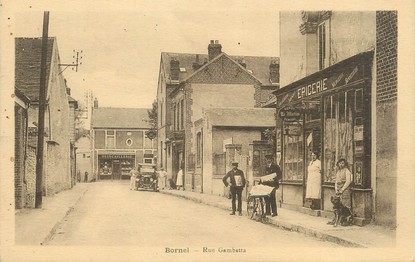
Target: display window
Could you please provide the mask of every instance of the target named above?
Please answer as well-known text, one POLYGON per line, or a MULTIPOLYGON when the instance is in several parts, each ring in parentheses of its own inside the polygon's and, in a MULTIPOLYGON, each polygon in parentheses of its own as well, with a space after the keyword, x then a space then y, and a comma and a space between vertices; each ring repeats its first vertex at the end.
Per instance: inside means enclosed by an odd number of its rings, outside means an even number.
POLYGON ((349 165, 349 169, 354 175, 354 181, 357 185, 362 184, 364 162, 363 123, 363 89, 357 89, 349 90, 324 97, 324 148, 323 152, 324 156, 324 182, 335 182, 336 162, 340 159, 345 158, 349 165))
POLYGON ((284 162, 283 160, 284 165, 283 180, 286 181, 301 182, 303 179, 303 156, 304 152, 303 147, 303 135, 288 135, 284 134, 284 162))

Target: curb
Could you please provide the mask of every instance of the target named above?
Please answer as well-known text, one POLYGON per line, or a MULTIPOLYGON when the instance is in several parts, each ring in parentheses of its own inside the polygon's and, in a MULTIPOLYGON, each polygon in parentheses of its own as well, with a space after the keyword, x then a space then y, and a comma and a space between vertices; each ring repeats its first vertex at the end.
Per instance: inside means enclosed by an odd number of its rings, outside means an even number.
POLYGON ((88 188, 86 188, 86 189, 78 198, 72 206, 68 207, 68 209, 65 213, 63 217, 59 220, 57 221, 48 234, 40 243, 40 245, 47 245, 47 242, 49 242, 55 233, 58 228, 63 222, 64 220, 75 208, 74 208, 79 202, 83 197, 88 190, 88 188))
MULTIPOLYGON (((313 229, 307 228, 303 226, 294 224, 284 221, 277 221, 273 219, 268 218, 262 223, 272 226, 285 230, 304 234, 307 236, 314 237, 326 241, 332 242, 341 245, 345 247, 353 247, 366 248, 366 246, 360 244, 346 239, 342 238, 326 233, 313 229)), ((226 207, 218 203, 208 202, 196 197, 175 194, 168 191, 160 191, 160 193, 177 197, 214 207, 216 207, 225 210, 230 210, 230 207, 226 207)))

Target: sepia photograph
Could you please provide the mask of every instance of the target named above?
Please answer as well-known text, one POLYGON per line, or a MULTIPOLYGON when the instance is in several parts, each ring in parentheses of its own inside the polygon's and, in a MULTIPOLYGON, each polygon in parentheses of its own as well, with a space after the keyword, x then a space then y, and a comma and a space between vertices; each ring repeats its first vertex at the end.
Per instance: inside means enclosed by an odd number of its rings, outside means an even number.
POLYGON ((412 2, 368 1, 367 6, 343 5, 319 1, 317 6, 307 3, 236 1, 126 1, 44 1, 6 1, 1 4, 1 140, 0 261, 385 261, 414 261, 414 213, 411 147, 414 139, 406 133, 414 128, 412 99, 413 49, 407 49, 414 42, 412 2))

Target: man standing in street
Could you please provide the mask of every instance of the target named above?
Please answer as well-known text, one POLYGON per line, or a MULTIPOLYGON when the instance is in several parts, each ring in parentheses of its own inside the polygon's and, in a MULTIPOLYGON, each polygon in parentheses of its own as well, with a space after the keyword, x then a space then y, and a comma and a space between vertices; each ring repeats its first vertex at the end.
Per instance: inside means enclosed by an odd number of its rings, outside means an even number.
POLYGON ((226 187, 230 184, 230 190, 232 197, 232 211, 229 215, 235 215, 236 207, 236 196, 238 199, 238 210, 240 217, 242 214, 242 192, 246 182, 243 171, 239 170, 238 167, 238 162, 234 161, 232 163, 233 169, 228 172, 223 178, 223 183, 224 183, 226 187), (230 179, 230 183, 229 184, 227 180, 228 178, 230 179))
POLYGON ((164 168, 161 168, 159 172, 158 170, 158 186, 159 190, 164 190, 166 186, 166 180, 167 174, 164 170, 164 168))
POLYGON ((277 189, 279 188, 279 182, 282 178, 282 174, 281 170, 279 166, 273 162, 273 156, 271 155, 265 155, 266 161, 265 176, 261 177, 260 184, 266 185, 274 188, 271 192, 270 196, 265 198, 266 206, 266 215, 272 215, 272 217, 276 216, 278 215, 277 211, 276 198, 275 194, 277 189))

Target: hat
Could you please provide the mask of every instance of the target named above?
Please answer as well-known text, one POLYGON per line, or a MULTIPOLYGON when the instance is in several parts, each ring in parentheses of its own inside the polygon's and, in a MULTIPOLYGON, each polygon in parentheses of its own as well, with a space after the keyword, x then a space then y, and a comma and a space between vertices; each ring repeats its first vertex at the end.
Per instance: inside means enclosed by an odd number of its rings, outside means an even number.
POLYGON ((240 164, 236 161, 232 161, 232 165, 237 165, 240 164))
POLYGON ((265 158, 268 159, 272 159, 273 157, 273 155, 272 154, 269 154, 265 155, 265 158))

